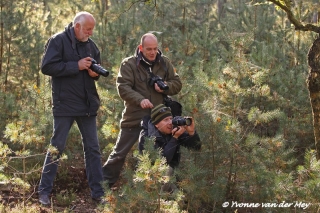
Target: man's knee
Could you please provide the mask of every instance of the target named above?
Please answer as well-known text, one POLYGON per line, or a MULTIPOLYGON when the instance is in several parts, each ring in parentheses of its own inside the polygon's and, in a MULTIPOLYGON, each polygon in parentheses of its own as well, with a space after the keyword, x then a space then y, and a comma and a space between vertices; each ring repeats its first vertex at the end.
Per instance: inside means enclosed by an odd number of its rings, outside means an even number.
POLYGON ((118 155, 119 156, 113 156, 115 157, 110 156, 105 164, 105 165, 110 164, 115 164, 119 162, 124 161, 124 160, 126 156, 122 156, 118 155))

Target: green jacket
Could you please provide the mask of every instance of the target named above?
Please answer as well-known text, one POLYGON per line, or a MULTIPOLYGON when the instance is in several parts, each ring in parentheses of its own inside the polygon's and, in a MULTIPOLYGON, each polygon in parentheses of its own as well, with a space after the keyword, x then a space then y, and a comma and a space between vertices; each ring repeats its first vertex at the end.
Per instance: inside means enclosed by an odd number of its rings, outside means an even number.
MULTIPOLYGON (((143 60, 138 57, 138 47, 135 54, 135 55, 125 58, 121 63, 119 72, 117 78, 117 90, 119 95, 124 102, 124 109, 122 113, 122 118, 120 122, 120 126, 129 128, 134 127, 140 127, 141 119, 145 116, 151 114, 151 109, 141 109, 140 102, 144 99, 149 99, 154 106, 163 103, 163 94, 155 91, 155 89, 148 84, 149 78, 149 74, 145 67, 140 63, 144 63, 143 60)), ((182 87, 182 84, 178 75, 174 70, 173 66, 168 58, 159 51, 157 59, 153 64, 152 68, 152 72, 156 75, 160 76, 166 83, 170 87, 164 94, 171 96, 179 93, 182 87)))

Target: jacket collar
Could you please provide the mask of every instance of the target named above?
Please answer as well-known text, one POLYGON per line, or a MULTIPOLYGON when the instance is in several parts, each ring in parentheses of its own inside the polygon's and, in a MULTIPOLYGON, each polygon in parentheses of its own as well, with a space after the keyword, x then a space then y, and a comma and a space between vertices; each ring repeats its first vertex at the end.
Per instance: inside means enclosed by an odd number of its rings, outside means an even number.
POLYGON ((160 61, 162 57, 162 53, 161 50, 158 49, 158 51, 155 61, 153 62, 150 61, 145 58, 144 57, 142 53, 139 48, 140 47, 137 47, 135 53, 136 61, 136 65, 139 66, 141 61, 142 61, 148 65, 151 66, 155 63, 157 62, 161 62, 160 61))
POLYGON ((154 123, 153 125, 150 119, 148 122, 148 134, 149 138, 151 136, 158 137, 162 137, 161 133, 160 132, 155 126, 154 123))

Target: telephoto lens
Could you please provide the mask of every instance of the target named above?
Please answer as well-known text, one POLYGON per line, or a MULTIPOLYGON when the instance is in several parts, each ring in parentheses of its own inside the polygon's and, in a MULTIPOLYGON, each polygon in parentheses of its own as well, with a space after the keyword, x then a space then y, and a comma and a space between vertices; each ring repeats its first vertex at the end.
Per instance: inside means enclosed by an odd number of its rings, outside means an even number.
POLYGON ((172 119, 172 123, 174 127, 179 126, 186 126, 184 125, 190 126, 192 123, 192 119, 190 118, 186 118, 179 116, 177 116, 172 119))
POLYGON ((101 66, 97 64, 96 60, 92 59, 91 58, 92 65, 91 63, 90 69, 98 74, 103 76, 106 77, 109 75, 109 71, 105 69, 101 66))

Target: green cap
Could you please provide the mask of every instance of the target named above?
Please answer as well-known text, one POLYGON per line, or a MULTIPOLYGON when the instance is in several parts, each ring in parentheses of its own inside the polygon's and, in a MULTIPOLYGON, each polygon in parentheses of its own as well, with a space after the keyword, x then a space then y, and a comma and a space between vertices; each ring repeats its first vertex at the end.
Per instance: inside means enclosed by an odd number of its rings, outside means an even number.
POLYGON ((154 108, 152 109, 151 114, 151 120, 154 125, 158 124, 161 120, 169 116, 172 116, 171 110, 168 106, 167 108, 164 104, 160 104, 158 105, 154 108))

